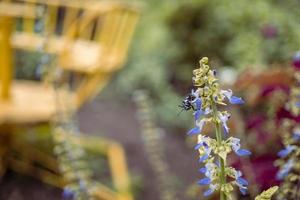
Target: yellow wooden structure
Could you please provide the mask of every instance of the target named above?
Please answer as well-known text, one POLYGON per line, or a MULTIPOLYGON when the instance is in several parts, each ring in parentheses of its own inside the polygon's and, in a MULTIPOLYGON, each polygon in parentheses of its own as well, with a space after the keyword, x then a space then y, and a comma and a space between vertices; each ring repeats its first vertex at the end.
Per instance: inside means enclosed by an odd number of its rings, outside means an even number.
MULTIPOLYGON (((11 1, 0 1, 0 127, 1 143, 5 141, 0 150, 0 158, 8 162, 2 162, 0 171, 4 171, 6 166, 22 173, 30 175, 57 186, 63 186, 63 177, 56 176, 31 164, 37 162, 41 165, 56 171, 55 159, 24 143, 14 139, 20 137, 13 134, 15 126, 42 123, 50 123, 54 118, 58 108, 55 99, 57 94, 65 96, 62 103, 68 107, 60 107, 61 111, 66 111, 69 107, 77 109, 106 85, 110 78, 125 62, 128 48, 139 14, 138 6, 120 1, 80 0, 23 0, 11 1), (71 73, 80 80, 74 89, 56 89, 50 84, 26 80, 13 80, 13 49, 20 49, 28 51, 38 51, 41 47, 45 53, 50 53, 56 56, 59 69, 64 73, 71 73), (41 32, 35 31, 36 21, 41 15, 46 21, 46 26, 41 32), (18 153, 19 158, 10 157, 6 158, 11 149, 18 153), (41 5, 45 8, 44 13, 40 13, 39 9, 41 5), (15 29, 16 23, 21 24, 21 28, 15 29)), ((102 199, 119 199, 130 200, 133 196, 128 192, 129 181, 124 152, 119 144, 102 139, 74 138, 81 145, 108 156, 113 180, 115 187, 115 191, 101 185, 94 191, 102 199)))

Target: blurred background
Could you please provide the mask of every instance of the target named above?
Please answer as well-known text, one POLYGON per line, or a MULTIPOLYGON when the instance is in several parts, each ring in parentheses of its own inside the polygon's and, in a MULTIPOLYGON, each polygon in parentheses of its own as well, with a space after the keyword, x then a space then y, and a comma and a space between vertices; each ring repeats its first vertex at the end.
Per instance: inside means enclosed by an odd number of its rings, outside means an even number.
MULTIPOLYGON (((217 69, 220 81, 225 88, 231 88, 237 96, 241 96, 246 101, 245 105, 231 108, 232 117, 230 121, 231 134, 241 138, 241 144, 252 152, 252 157, 239 159, 233 156, 228 163, 240 169, 250 183, 249 194, 243 197, 237 191, 234 199, 253 199, 261 191, 279 183, 276 179, 276 168, 277 153, 282 147, 283 130, 282 125, 285 118, 298 122, 300 118, 291 114, 285 106, 295 82, 293 76, 300 67, 300 56, 295 56, 300 49, 300 0, 239 1, 195 0, 180 1, 176 0, 141 0, 137 1, 67 0, 1 0, 0 5, 0 132, 1 146, 0 150, 1 168, 0 199, 11 200, 32 199, 75 199, 168 200, 219 199, 213 196, 204 198, 202 194, 206 187, 198 187, 196 183, 202 176, 198 172, 197 152, 192 149, 197 139, 187 137, 186 132, 194 125, 191 111, 182 111, 178 106, 192 88, 192 70, 198 67, 199 58, 209 56, 211 68, 217 69)), ((206 134, 215 134, 208 127, 206 134)))

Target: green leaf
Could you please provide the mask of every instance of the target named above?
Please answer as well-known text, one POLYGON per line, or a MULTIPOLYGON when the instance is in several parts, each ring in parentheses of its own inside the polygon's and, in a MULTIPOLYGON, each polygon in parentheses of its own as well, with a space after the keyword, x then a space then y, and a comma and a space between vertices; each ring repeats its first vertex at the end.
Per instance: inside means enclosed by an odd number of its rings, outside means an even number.
POLYGON ((271 200, 271 199, 273 195, 278 189, 279 187, 277 186, 275 186, 268 189, 269 190, 264 191, 259 195, 254 199, 256 200, 271 200))

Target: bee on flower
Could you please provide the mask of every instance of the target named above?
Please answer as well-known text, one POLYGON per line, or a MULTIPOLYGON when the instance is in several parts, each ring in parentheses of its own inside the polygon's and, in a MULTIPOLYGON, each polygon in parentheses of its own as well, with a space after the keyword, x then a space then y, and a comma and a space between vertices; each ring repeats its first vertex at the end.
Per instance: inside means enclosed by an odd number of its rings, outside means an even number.
POLYGON ((225 110, 218 110, 220 106, 226 106, 227 103, 234 104, 243 104, 244 102, 241 97, 234 96, 232 90, 225 90, 221 89, 217 78, 217 74, 215 70, 211 70, 208 64, 208 58, 204 57, 199 61, 200 67, 197 69, 193 70, 193 76, 192 80, 195 88, 191 91, 188 103, 185 102, 188 108, 193 108, 193 112, 195 123, 195 127, 188 131, 188 135, 197 135, 197 143, 195 148, 199 153, 199 163, 203 163, 204 166, 198 171, 206 177, 199 180, 197 184, 204 185, 208 185, 208 190, 204 192, 205 197, 219 191, 221 200, 231 199, 231 193, 233 190, 233 186, 237 186, 243 194, 246 194, 248 182, 243 178, 241 171, 235 170, 234 168, 226 166, 227 155, 233 151, 239 156, 247 156, 251 154, 250 151, 241 148, 240 139, 232 137, 226 138, 230 130, 227 123, 230 118, 230 113, 225 110), (204 126, 208 123, 212 123, 215 125, 216 133, 216 138, 210 138, 209 136, 201 134, 204 126), (229 182, 228 177, 233 180, 229 182))

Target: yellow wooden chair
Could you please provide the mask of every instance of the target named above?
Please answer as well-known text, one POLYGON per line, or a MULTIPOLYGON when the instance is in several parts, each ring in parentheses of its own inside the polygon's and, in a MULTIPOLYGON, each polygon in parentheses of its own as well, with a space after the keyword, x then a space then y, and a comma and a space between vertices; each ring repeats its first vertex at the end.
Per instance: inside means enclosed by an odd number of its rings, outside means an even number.
MULTIPOLYGON (((0 1, 0 130, 9 130, 13 127, 22 124, 33 124, 43 122, 47 123, 52 121, 58 109, 55 97, 62 94, 65 106, 58 108, 64 112, 71 107, 76 109, 105 86, 112 74, 124 64, 129 45, 138 17, 138 7, 119 1, 77 0, 66 0, 62 1, 56 0, 21 0, 17 1, 0 1), (81 78, 74 90, 56 89, 50 84, 24 80, 13 80, 13 76, 12 49, 22 49, 28 51, 36 51, 42 48, 44 52, 56 55, 59 69, 66 73, 71 73, 81 78), (37 9, 42 5, 46 11, 43 17, 46 21, 46 25, 42 32, 35 31, 36 20, 40 17, 37 9), (13 26, 18 20, 22 27, 16 30, 13 26)), ((17 171, 34 176, 48 183, 58 186, 62 186, 61 180, 47 171, 33 166, 31 162, 37 162, 51 170, 56 171, 54 159, 50 156, 45 155, 37 149, 30 148, 26 143, 14 143, 13 137, 9 137, 12 142, 10 148, 14 148, 24 160, 9 158, 9 167, 17 171), (33 169, 37 170, 41 173, 32 173, 33 169), (23 153, 18 152, 21 148, 23 153)), ((99 153, 107 155, 110 162, 110 166, 116 191, 122 191, 129 186, 128 174, 123 150, 121 146, 114 142, 105 142, 106 140, 92 138, 94 140, 80 139, 85 147, 91 146, 93 140, 98 146, 93 148, 99 153), (87 140, 90 145, 85 145, 87 140)), ((132 199, 132 195, 118 195, 106 199, 132 199)), ((95 190, 102 195, 104 190, 113 195, 114 191, 99 185, 103 190, 95 190)), ((0 150, 1 155, 10 150, 0 150)))
POLYGON ((11 81, 12 73, 11 52, 11 48, 21 49, 35 51, 45 45, 44 49, 47 53, 51 53, 58 56, 58 64, 63 70, 79 74, 83 78, 74 92, 62 91, 70 96, 69 101, 77 107, 93 96, 104 87, 115 70, 119 69, 125 61, 129 43, 138 18, 138 9, 123 3, 111 1, 67 1, 23 0, 18 6, 22 3, 28 6, 23 14, 30 16, 21 18, 22 24, 21 30, 17 31, 12 31, 8 23, 12 23, 13 19, 7 20, 8 19, 4 14, 3 21, 3 31, 11 44, 3 45, 0 48, 2 57, 1 61, 2 76, 1 99, 7 99, 11 96, 9 104, 0 104, 0 121, 10 121, 23 122, 48 120, 53 116, 55 109, 52 99, 55 90, 51 86, 29 81, 11 81), (38 33, 34 31, 36 17, 32 18, 32 6, 40 5, 45 3, 48 13, 47 20, 48 22, 45 30, 46 34, 38 33), (64 13, 63 17, 59 16, 60 13, 64 13), (60 19, 60 23, 56 22, 60 19))

